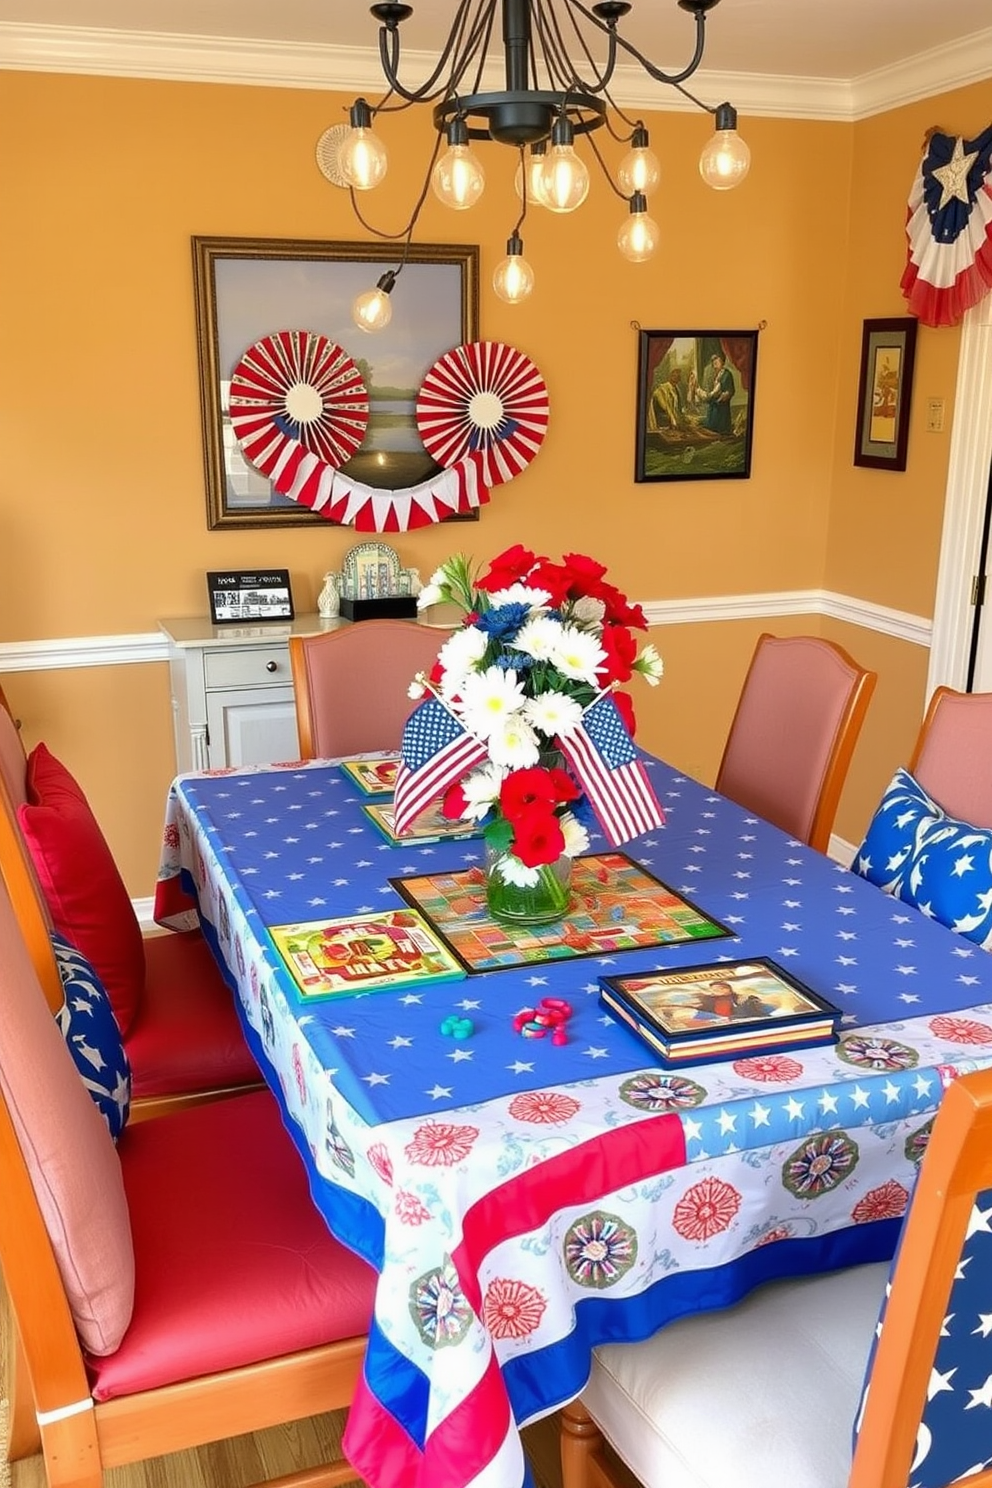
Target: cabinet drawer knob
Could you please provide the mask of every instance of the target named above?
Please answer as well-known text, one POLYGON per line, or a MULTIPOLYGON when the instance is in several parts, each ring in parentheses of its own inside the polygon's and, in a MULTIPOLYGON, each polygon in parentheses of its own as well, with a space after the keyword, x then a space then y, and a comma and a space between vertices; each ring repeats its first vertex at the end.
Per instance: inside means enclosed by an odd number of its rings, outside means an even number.
POLYGON ((266 663, 266 672, 272 673, 276 672, 278 669, 277 661, 271 660, 266 663))

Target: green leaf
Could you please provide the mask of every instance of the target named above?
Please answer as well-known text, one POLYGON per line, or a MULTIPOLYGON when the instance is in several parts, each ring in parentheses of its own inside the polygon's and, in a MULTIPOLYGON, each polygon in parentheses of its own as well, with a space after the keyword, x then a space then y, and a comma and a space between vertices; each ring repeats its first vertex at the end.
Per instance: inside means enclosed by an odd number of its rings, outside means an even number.
POLYGON ((513 826, 505 817, 499 817, 484 828, 484 836, 487 846, 496 853, 502 853, 509 850, 513 841, 513 826))

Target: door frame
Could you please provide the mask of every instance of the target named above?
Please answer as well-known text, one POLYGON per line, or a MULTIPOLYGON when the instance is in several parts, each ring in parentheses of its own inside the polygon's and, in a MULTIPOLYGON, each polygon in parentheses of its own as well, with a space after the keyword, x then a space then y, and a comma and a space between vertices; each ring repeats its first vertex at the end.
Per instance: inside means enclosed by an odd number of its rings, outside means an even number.
MULTIPOLYGON (((942 535, 939 557, 926 701, 939 684, 963 690, 967 682, 973 616, 972 579, 978 571, 985 505, 992 466, 992 292, 963 316, 942 535)), ((976 690, 992 690, 992 676, 979 665, 975 677, 976 690)))

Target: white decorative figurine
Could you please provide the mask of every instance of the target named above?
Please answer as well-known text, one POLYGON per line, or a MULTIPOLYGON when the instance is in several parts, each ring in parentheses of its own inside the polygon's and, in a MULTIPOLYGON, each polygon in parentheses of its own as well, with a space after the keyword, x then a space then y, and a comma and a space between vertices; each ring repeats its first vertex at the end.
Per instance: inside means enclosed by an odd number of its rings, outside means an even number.
POLYGON ((323 587, 318 598, 318 613, 323 618, 336 618, 340 612, 340 598, 338 584, 338 575, 333 572, 329 572, 324 575, 323 587))

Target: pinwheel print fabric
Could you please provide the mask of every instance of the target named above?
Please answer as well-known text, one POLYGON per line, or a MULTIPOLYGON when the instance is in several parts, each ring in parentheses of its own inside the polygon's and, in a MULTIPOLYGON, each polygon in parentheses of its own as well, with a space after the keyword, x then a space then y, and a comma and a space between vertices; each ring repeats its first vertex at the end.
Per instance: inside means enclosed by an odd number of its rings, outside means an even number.
POLYGON ((910 193, 907 224, 908 258, 900 285, 911 312, 924 324, 935 327, 955 324, 992 289, 992 124, 974 139, 953 138, 935 130, 930 136, 910 193))

